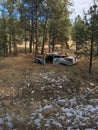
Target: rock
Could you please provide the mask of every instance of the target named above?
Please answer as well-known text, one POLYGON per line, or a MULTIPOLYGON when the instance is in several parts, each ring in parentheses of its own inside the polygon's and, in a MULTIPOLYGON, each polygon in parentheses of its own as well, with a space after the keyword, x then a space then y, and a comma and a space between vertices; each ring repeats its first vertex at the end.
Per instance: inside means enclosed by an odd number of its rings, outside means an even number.
POLYGON ((93 83, 89 83, 90 86, 95 86, 95 84, 93 83))
POLYGON ((59 86, 60 89, 62 89, 62 86, 59 86))
POLYGON ((35 91, 34 89, 31 93, 33 94, 35 91))

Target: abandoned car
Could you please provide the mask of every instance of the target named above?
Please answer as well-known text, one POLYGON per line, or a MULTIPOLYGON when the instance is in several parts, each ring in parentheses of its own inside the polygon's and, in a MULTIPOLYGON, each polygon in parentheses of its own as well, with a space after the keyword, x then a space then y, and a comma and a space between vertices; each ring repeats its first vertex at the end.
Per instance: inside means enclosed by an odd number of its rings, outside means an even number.
POLYGON ((48 62, 50 62, 54 64, 59 64, 72 65, 76 64, 78 62, 78 58, 77 60, 76 56, 65 56, 67 55, 56 53, 58 52, 55 52, 51 53, 47 53, 44 55, 37 55, 35 58, 35 62, 39 63, 44 64, 48 62))

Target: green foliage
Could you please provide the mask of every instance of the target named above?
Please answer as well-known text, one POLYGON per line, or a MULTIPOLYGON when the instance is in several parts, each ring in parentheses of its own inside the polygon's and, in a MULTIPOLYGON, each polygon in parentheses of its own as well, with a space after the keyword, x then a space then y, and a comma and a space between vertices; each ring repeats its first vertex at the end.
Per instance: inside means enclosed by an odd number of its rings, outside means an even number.
POLYGON ((11 53, 12 47, 13 45, 15 50, 16 48, 18 43, 22 42, 24 39, 25 43, 28 39, 30 42, 30 47, 32 47, 32 42, 36 43, 36 48, 37 50, 39 45, 40 45, 44 46, 44 42, 48 42, 49 37, 51 41, 51 44, 55 44, 58 42, 65 42, 67 38, 68 39, 70 32, 70 23, 69 16, 70 12, 68 11, 68 7, 70 4, 69 0, 62 0, 64 1, 58 0, 7 0, 3 0, 3 2, 0 2, 1 10, 1 20, 3 20, 3 13, 6 18, 5 22, 3 23, 1 23, 1 28, 3 24, 5 28, 4 27, 3 31, 0 31, 0 39, 2 42, 2 44, 7 44, 9 49, 10 54, 11 53), (4 38, 5 36, 5 40, 4 38))
POLYGON ((83 45, 85 42, 86 41, 90 40, 89 39, 89 27, 80 16, 77 16, 75 20, 75 22, 72 29, 72 37, 75 42, 76 42, 77 46, 79 45, 83 45))
POLYGON ((89 20, 88 18, 89 22, 88 22, 90 29, 91 33, 90 37, 91 35, 91 42, 95 42, 97 46, 97 52, 96 53, 98 57, 98 1, 96 0, 95 0, 93 6, 90 7, 88 11, 89 13, 89 20))
POLYGON ((49 20, 49 33, 51 41, 52 44, 56 44, 58 42, 65 42, 65 39, 69 37, 70 31, 70 27, 69 12, 67 8, 68 6, 68 1, 63 1, 63 2, 60 0, 56 0, 52 6, 51 16, 49 20))
POLYGON ((7 47, 7 45, 6 40, 7 42, 6 29, 7 25, 6 21, 6 17, 4 13, 3 11, 2 16, 0 19, 0 55, 5 55, 3 54, 7 52, 5 51, 7 47))

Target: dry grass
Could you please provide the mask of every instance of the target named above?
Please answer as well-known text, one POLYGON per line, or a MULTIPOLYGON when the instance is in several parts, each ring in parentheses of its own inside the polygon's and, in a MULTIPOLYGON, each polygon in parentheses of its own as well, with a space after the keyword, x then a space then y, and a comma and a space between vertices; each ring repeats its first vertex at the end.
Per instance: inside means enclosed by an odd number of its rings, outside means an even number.
MULTIPOLYGON (((89 83, 93 83, 94 84, 93 88, 96 85, 98 85, 98 58, 94 59, 92 75, 88 75, 88 70, 89 62, 88 57, 81 57, 79 63, 73 66, 56 65, 48 64, 44 65, 38 64, 33 62, 33 55, 31 54, 18 54, 18 56, 16 57, 10 57, 4 58, 0 60, 0 98, 2 103, 0 107, 0 108, 3 107, 4 108, 0 109, 0 114, 9 112, 10 113, 15 113, 16 117, 12 115, 13 122, 14 126, 18 130, 35 130, 36 128, 35 124, 27 125, 28 120, 27 115, 28 115, 38 108, 39 106, 43 105, 43 100, 49 100, 49 97, 56 98, 58 97, 58 90, 60 96, 69 96, 69 98, 76 95, 78 96, 83 93, 84 93, 85 87, 89 87, 89 83), (42 86, 45 85, 52 85, 52 82, 49 83, 44 80, 43 79, 40 75, 41 73, 44 74, 50 72, 55 72, 50 76, 56 79, 58 76, 61 77, 67 74, 67 75, 70 80, 70 82, 65 81, 63 85, 66 87, 61 90, 59 89, 45 89, 45 91, 39 91, 42 86), (69 92, 69 87, 73 90, 69 92), (37 82, 41 81, 41 83, 37 83, 37 82), (33 94, 33 91, 37 92, 33 94), (25 117, 22 120, 21 117, 25 117), (82 88, 82 90, 79 89, 82 88)), ((3 124, 3 129, 6 130, 8 129, 6 125, 7 124, 3 124)), ((42 128, 42 130, 46 129, 42 128)), ((96 93, 95 96, 97 95, 96 93)), ((44 123, 43 121, 42 124, 44 123)))

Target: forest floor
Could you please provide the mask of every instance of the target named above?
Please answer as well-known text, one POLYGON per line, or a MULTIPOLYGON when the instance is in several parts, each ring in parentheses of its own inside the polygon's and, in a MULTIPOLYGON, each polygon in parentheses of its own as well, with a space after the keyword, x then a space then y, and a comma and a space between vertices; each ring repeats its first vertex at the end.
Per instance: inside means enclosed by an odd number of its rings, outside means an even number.
POLYGON ((33 58, 31 54, 19 54, 15 57, 11 56, 6 58, 0 58, 0 130, 98 130, 98 73, 98 58, 93 58, 93 64, 92 73, 90 76, 88 72, 89 62, 89 57, 81 57, 76 65, 71 66, 59 65, 47 64, 43 65, 34 63, 33 58))

